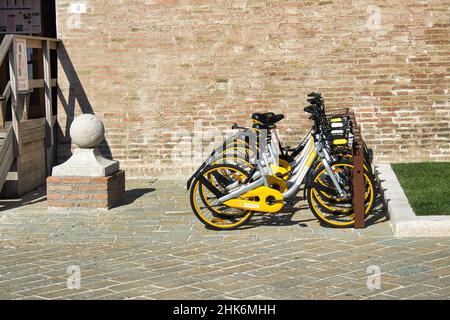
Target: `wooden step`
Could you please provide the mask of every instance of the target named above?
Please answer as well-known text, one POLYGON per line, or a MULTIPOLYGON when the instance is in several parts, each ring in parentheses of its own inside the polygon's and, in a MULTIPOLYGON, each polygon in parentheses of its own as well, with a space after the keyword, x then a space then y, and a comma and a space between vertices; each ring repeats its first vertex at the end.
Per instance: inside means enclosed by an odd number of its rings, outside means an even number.
POLYGON ((4 139, 6 136, 6 135, 8 132, 11 125, 11 122, 6 122, 5 125, 5 127, 0 129, 0 139, 4 139))

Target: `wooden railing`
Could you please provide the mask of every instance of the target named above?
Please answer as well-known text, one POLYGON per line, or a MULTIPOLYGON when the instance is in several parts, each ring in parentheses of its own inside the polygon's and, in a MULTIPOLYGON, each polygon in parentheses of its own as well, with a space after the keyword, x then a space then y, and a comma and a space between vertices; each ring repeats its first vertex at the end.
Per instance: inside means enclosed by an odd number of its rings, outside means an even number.
POLYGON ((0 129, 2 129, 5 127, 6 115, 6 109, 7 101, 8 101, 10 97, 11 91, 10 81, 9 80, 1 96, 0 97, 0 129))
POLYGON ((48 38, 17 35, 6 35, 0 46, 0 66, 2 66, 8 55, 9 71, 9 80, 4 88, 0 88, 1 95, 0 98, 0 128, 5 128, 5 120, 8 102, 11 108, 11 120, 15 139, 14 148, 14 153, 16 157, 21 155, 20 127, 22 121, 28 120, 30 92, 36 88, 44 88, 45 96, 46 147, 46 154, 47 174, 50 175, 54 160, 53 151, 54 153, 55 139, 53 129, 55 121, 52 112, 53 108, 52 95, 52 90, 57 84, 57 79, 51 79, 51 71, 50 50, 58 50, 59 39, 48 38), (19 92, 18 87, 18 77, 17 62, 14 47, 17 41, 25 41, 27 49, 31 48, 36 49, 42 49, 43 72, 44 76, 42 79, 28 79, 28 91, 19 92))
POLYGON ((12 139, 13 133, 9 126, 6 129, 6 135, 4 136, 2 145, 0 149, 0 190, 2 188, 9 170, 13 162, 14 158, 12 139))

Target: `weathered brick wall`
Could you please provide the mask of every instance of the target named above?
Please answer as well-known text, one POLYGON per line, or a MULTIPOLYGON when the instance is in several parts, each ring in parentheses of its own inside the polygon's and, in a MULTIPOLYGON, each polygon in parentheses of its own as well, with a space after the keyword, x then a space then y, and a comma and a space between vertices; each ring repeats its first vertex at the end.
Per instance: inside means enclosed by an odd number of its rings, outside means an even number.
POLYGON ((119 170, 112 175, 107 177, 74 177, 76 176, 64 177, 52 176, 47 178, 47 199, 49 207, 104 209, 109 209, 123 204, 125 193, 125 171, 119 170))
POLYGON ((186 175, 192 170, 184 168, 193 161, 189 158, 172 165, 173 154, 192 151, 192 137, 196 120, 202 120, 203 128, 224 130, 235 122, 246 124, 252 111, 267 110, 285 113, 287 117, 280 126, 281 133, 291 145, 310 128, 310 124, 304 111, 306 94, 312 91, 322 91, 328 107, 342 106, 354 108, 363 128, 364 138, 374 150, 377 161, 450 160, 450 124, 449 83, 450 58, 448 1, 393 0, 389 1, 303 1, 223 0, 219 1, 181 0, 85 0, 87 13, 71 14, 68 9, 72 1, 62 0, 58 2, 58 33, 68 51, 59 71, 62 102, 59 107, 59 119, 62 131, 60 139, 60 160, 64 158, 66 127, 74 113, 93 111, 105 121, 107 132, 107 144, 103 151, 110 151, 127 171, 128 176, 156 176, 159 168, 178 168, 186 175), (68 74, 69 82, 64 79, 64 73, 68 74))

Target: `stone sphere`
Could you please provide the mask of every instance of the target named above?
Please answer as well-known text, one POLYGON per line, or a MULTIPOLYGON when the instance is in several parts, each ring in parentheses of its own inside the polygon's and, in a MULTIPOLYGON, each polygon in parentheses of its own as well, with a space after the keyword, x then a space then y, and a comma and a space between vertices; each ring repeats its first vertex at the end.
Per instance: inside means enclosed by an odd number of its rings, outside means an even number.
POLYGON ((102 141, 104 137, 105 131, 102 121, 92 114, 83 114, 76 117, 72 123, 70 130, 70 135, 74 143, 81 148, 93 148, 99 145, 102 141))

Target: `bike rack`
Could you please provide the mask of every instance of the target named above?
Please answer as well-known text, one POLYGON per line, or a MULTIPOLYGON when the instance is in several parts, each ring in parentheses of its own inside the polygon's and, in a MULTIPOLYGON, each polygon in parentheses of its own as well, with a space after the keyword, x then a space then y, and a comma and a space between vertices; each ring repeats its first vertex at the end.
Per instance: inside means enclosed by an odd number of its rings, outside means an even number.
POLYGON ((353 166, 354 166, 352 179, 353 185, 353 197, 352 201, 354 210, 355 218, 355 229, 361 229, 365 228, 365 221, 364 217, 365 213, 364 198, 365 198, 364 183, 364 149, 362 140, 361 135, 361 129, 356 120, 354 112, 349 112, 349 116, 352 123, 353 134, 354 138, 353 145, 353 166))

